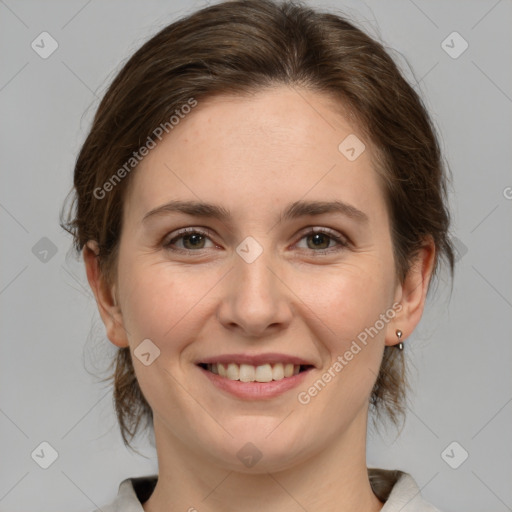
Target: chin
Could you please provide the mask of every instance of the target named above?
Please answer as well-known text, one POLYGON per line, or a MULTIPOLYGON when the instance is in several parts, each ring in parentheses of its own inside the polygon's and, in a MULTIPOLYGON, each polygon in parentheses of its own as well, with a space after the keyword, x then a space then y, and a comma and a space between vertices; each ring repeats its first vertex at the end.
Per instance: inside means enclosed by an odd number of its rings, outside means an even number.
POLYGON ((280 427, 276 427, 275 419, 270 428, 260 429, 248 426, 239 433, 226 428, 234 437, 223 436, 223 439, 212 443, 209 447, 205 447, 205 451, 209 451, 213 457, 217 460, 217 464, 227 470, 250 474, 255 474, 282 471, 292 467, 309 457, 302 447, 308 446, 308 452, 313 446, 313 441, 309 442, 303 439, 300 441, 289 433, 289 429, 284 428, 279 432, 280 427))

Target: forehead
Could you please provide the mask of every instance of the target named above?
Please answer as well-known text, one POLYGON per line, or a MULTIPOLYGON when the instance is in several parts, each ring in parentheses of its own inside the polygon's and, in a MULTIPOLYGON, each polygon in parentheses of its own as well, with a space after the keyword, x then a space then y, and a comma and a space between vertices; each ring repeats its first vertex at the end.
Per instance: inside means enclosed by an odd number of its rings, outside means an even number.
POLYGON ((129 209, 140 219, 148 210, 173 199, 192 199, 224 204, 240 218, 247 214, 274 208, 291 200, 308 199, 340 199, 374 206, 376 215, 384 202, 380 179, 374 169, 371 145, 343 113, 341 106, 330 97, 319 93, 282 86, 259 91, 253 94, 215 96, 197 104, 144 159, 135 171, 127 198, 129 209))

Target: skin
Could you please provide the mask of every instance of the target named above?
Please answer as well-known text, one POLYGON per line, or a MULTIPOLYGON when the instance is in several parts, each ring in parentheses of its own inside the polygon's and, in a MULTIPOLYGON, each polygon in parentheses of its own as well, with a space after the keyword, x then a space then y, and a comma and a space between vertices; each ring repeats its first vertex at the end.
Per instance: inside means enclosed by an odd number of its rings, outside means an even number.
POLYGON ((142 505, 146 512, 173 510, 228 511, 378 511, 384 505, 371 491, 366 467, 366 435, 369 397, 376 378, 385 345, 397 344, 396 329, 402 330, 404 341, 421 319, 436 248, 427 240, 402 284, 395 275, 389 219, 381 183, 372 163, 372 146, 365 140, 366 150, 353 162, 338 151, 339 143, 351 133, 364 140, 327 95, 279 86, 247 96, 217 96, 201 103, 140 163, 126 196, 116 283, 109 288, 98 269, 95 242, 89 241, 83 253, 89 282, 111 343, 134 350, 147 337, 160 349, 160 356, 147 367, 134 357, 134 368, 141 388, 152 409, 160 476, 154 494, 142 505), (302 385, 270 400, 245 400, 223 394, 205 378, 194 364, 199 358, 228 353, 259 353, 278 352, 300 356, 316 365, 302 385), (397 302, 403 307, 307 406, 297 402, 297 392, 309 389, 358 336, 397 302), (369 219, 364 224, 337 212, 278 222, 280 213, 289 203, 300 200, 342 200, 363 211, 369 219), (174 199, 204 201, 221 205, 233 214, 228 221, 171 213, 142 223, 143 216, 154 208, 174 199), (185 227, 209 228, 215 236, 196 241, 178 239, 173 246, 189 252, 173 252, 163 246, 185 227), (236 248, 248 235, 256 239, 264 252, 250 264, 236 253, 236 248), (249 441, 264 455, 253 467, 247 468, 235 454, 249 441), (307 233, 313 227, 330 229, 350 241, 344 248, 327 235, 316 243, 307 233), (324 247, 332 251, 323 255, 315 254, 324 247))

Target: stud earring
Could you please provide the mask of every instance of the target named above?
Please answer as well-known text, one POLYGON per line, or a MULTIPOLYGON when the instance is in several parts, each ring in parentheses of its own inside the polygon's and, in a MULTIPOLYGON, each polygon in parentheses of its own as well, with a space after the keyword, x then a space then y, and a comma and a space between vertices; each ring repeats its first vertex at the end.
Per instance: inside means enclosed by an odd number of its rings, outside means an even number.
POLYGON ((396 330, 396 334, 399 340, 399 343, 395 345, 398 349, 398 350, 403 351, 404 347, 403 343, 404 342, 400 341, 403 333, 402 332, 401 330, 396 330))

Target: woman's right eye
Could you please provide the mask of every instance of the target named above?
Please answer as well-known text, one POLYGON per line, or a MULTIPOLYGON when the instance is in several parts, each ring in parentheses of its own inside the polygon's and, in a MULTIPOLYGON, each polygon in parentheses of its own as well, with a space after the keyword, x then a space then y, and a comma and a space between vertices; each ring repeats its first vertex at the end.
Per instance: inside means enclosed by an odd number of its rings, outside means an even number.
POLYGON ((171 251, 195 251, 205 249, 204 244, 205 240, 210 238, 210 234, 194 228, 188 228, 178 232, 176 236, 163 244, 164 248, 171 251), (180 239, 186 247, 173 247, 180 239))

